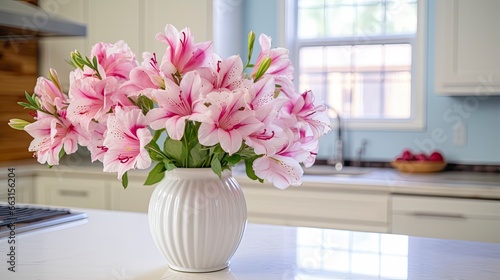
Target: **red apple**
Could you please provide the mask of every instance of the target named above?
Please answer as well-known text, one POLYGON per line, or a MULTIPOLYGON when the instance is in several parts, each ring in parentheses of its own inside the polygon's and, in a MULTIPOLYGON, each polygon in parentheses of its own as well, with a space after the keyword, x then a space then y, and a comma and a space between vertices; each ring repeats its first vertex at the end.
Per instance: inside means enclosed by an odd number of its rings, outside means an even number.
POLYGON ((427 155, 424 153, 420 153, 414 156, 415 160, 420 161, 427 161, 428 159, 427 155))
POLYGON ((405 161, 411 161, 415 160, 414 154, 413 154, 411 150, 407 149, 402 152, 401 159, 405 161))
POLYGON ((442 162, 444 161, 444 157, 443 156, 440 152, 436 151, 435 151, 429 155, 428 159, 431 161, 442 162))

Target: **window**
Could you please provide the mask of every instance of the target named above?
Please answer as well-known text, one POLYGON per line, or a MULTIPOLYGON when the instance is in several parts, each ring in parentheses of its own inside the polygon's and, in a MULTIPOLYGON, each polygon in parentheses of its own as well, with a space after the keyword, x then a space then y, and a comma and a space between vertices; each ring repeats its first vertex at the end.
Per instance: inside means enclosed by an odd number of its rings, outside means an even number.
POLYGON ((311 89, 320 99, 324 100, 339 113, 350 127, 367 128, 421 128, 423 124, 423 103, 424 89, 423 76, 424 46, 421 33, 424 21, 422 3, 416 0, 293 0, 288 10, 289 23, 287 33, 291 44, 292 58, 296 67, 297 85, 300 90, 311 89))

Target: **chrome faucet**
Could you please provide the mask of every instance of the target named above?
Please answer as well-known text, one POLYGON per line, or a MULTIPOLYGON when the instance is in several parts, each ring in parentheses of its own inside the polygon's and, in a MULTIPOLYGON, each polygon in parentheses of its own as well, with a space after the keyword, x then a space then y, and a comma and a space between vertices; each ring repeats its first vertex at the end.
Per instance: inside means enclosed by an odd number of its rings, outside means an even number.
POLYGON ((334 148, 335 152, 327 159, 327 164, 329 165, 333 165, 337 171, 343 170, 342 169, 344 165, 343 154, 342 127, 342 123, 340 115, 337 110, 336 110, 332 107, 328 106, 328 109, 332 110, 335 114, 338 125, 337 130, 337 138, 335 142, 334 148))

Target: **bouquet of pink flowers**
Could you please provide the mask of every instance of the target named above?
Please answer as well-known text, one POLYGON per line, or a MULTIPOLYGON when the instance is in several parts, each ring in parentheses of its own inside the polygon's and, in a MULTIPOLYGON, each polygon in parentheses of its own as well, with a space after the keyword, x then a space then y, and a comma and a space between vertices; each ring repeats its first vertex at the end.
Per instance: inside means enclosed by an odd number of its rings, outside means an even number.
POLYGON ((71 53, 71 62, 76 68, 70 74, 70 86, 67 94, 63 92, 56 70, 50 69, 50 80, 39 76, 33 95, 26 93, 27 102, 19 102, 25 108, 35 110, 33 123, 18 119, 10 120, 9 125, 14 128, 24 130, 34 138, 29 147, 40 164, 57 165, 62 156, 76 152, 79 144, 90 151, 92 161, 102 161, 104 172, 118 172, 118 177, 126 188, 128 170, 151 168, 145 184, 154 184, 162 179, 165 171, 177 168, 200 168, 209 167, 220 176, 222 171, 244 161, 248 178, 269 181, 279 188, 301 184, 302 166, 308 167, 314 163, 319 145, 319 138, 330 130, 330 122, 323 104, 315 104, 312 91, 296 93, 293 83, 293 67, 288 56, 288 49, 271 47, 271 38, 263 34, 259 38, 261 51, 254 64, 250 64, 256 34, 249 32, 248 60, 245 66, 238 54, 224 59, 212 52, 212 42, 196 43, 188 28, 178 31, 173 25, 167 25, 164 32, 157 35, 156 39, 166 44, 166 51, 159 62, 155 53, 144 53, 142 65, 138 63, 135 55, 122 40, 114 44, 100 42, 93 47, 89 58, 76 51, 71 53))

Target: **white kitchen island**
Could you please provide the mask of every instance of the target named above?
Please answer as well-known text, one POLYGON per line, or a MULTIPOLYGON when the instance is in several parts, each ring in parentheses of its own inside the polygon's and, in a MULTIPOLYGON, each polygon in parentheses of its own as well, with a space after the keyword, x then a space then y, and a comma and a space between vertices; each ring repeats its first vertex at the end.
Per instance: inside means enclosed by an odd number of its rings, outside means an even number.
POLYGON ((218 272, 201 274, 182 273, 170 270, 165 259, 156 248, 150 235, 146 214, 116 211, 83 209, 88 215, 87 219, 16 235, 15 272, 10 272, 8 238, 0 239, 0 279, 144 279, 302 279, 500 279, 500 244, 432 239, 389 234, 253 224, 248 224, 242 243, 231 261, 230 268, 218 272))

